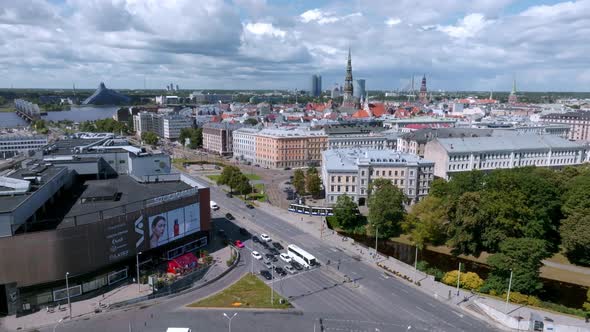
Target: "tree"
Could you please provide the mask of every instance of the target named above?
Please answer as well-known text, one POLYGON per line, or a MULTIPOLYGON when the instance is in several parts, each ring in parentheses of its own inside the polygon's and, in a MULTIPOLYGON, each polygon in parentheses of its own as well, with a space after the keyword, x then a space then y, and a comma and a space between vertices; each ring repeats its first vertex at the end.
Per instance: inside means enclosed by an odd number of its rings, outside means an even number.
POLYGON ((547 245, 545 241, 540 239, 524 238, 508 238, 500 244, 500 252, 489 257, 487 261, 491 268, 491 272, 484 286, 486 290, 494 290, 498 293, 501 293, 507 289, 511 271, 513 272, 512 287, 513 291, 529 294, 533 294, 541 290, 543 283, 539 280, 540 270, 543 258, 544 259, 551 255, 547 250, 547 245))
POLYGON ((149 145, 155 145, 157 144, 159 139, 157 135, 155 133, 151 132, 142 132, 141 137, 142 141, 149 145))
POLYGON ((45 121, 46 120, 35 120, 32 125, 32 126, 34 129, 36 131, 41 134, 46 134, 49 130, 45 121))
POLYGON ((312 195, 314 198, 319 196, 319 195, 321 191, 321 180, 318 173, 317 169, 313 167, 309 167, 307 171, 305 181, 305 185, 308 193, 312 195))
POLYGON ((412 240, 421 250, 426 243, 439 244, 445 240, 447 217, 447 210, 442 199, 434 196, 429 196, 414 205, 402 224, 402 228, 405 232, 410 234, 412 240))
POLYGON ((387 238, 391 236, 399 230, 400 223, 403 221, 405 214, 404 204, 406 197, 401 190, 392 184, 390 180, 386 179, 376 179, 371 184, 372 190, 368 200, 369 213, 368 218, 369 224, 373 232, 377 231, 381 237, 387 238))
POLYGON ((202 146, 202 128, 182 128, 179 137, 179 142, 184 146, 187 138, 190 142, 188 146, 191 149, 196 149, 201 146, 202 146))
POLYGON ((249 118, 244 121, 244 124, 254 126, 258 124, 258 120, 255 118, 249 118))
POLYGON ((587 297, 587 301, 583 303, 583 307, 590 315, 590 289, 588 289, 586 297, 587 297))
POLYGON ((582 210, 572 214, 562 221, 560 231, 563 249, 565 250, 565 254, 572 263, 583 265, 590 266, 590 210, 582 210))
POLYGON ((457 208, 455 215, 450 221, 447 232, 449 237, 447 244, 453 248, 453 254, 472 254, 477 256, 481 253, 483 245, 481 238, 481 234, 485 226, 485 221, 480 212, 480 208, 482 200, 480 193, 474 192, 467 192, 460 196, 456 204, 457 208))
POLYGON ((239 193, 245 196, 251 193, 253 188, 252 187, 249 181, 248 177, 241 173, 235 173, 234 175, 236 180, 234 184, 237 191, 239 193))
POLYGON ((302 169, 296 169, 294 173, 293 181, 292 182, 295 189, 298 194, 303 195, 305 194, 305 175, 302 169))
POLYGON ((339 196, 333 209, 333 216, 337 223, 342 229, 347 230, 351 230, 359 225, 358 208, 350 196, 345 194, 340 196, 339 196))
POLYGON ((239 168, 235 166, 225 166, 222 171, 222 172, 216 181, 218 185, 228 185, 230 188, 231 193, 235 187, 240 184, 239 182, 239 178, 242 174, 239 168))

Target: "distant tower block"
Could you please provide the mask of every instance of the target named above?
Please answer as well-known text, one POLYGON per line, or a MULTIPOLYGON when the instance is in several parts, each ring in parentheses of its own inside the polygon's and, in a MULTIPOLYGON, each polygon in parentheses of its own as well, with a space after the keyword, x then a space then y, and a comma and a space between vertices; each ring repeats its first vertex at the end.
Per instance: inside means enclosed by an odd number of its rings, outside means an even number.
POLYGON ((508 99, 508 103, 511 104, 515 104, 518 102, 516 92, 516 81, 514 78, 513 82, 513 86, 508 99))
POLYGON ((428 101, 427 94, 426 79, 425 74, 422 79, 419 95, 419 100, 421 103, 425 103, 428 101))

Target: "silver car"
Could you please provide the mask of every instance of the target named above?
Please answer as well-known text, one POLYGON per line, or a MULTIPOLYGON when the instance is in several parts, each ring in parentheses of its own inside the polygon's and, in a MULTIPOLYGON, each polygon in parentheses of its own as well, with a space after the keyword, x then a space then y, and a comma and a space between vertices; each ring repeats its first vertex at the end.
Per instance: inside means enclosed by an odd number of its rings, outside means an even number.
POLYGON ((297 271, 290 265, 286 265, 284 268, 288 273, 293 274, 297 273, 297 271))

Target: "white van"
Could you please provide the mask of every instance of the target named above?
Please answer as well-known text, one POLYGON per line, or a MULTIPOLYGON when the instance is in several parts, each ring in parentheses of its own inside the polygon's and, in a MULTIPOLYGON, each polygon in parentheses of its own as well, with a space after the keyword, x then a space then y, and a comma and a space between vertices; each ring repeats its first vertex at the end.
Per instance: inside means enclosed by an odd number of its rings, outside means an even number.
POLYGON ((210 208, 213 210, 219 210, 220 208, 215 201, 211 200, 210 203, 210 208))
POLYGON ((181 328, 169 327, 166 332, 191 332, 191 329, 189 328, 181 328))

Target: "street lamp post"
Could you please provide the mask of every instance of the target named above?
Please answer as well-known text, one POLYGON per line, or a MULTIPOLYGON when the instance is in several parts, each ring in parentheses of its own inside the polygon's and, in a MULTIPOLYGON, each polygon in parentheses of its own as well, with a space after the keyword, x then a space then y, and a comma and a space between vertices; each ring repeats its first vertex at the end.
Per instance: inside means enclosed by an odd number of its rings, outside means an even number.
POLYGON ((69 311, 69 317, 71 320, 72 314, 70 297, 69 284, 69 272, 66 272, 66 276, 65 274, 66 280, 66 285, 67 299, 69 311))
POLYGON ((271 268, 271 281, 271 306, 275 305, 274 304, 274 264, 271 268))
POLYGON ((63 318, 61 318, 54 326, 52 331, 55 332, 58 325, 63 322, 63 318))
POLYGON ((418 252, 418 247, 416 244, 415 253, 415 261, 414 266, 415 270, 417 270, 417 266, 418 252))
POLYGON ((509 301, 511 288, 513 273, 512 268, 510 271, 510 276, 508 289, 506 301, 506 309, 507 311, 509 301))
POLYGON ((461 262, 459 262, 458 274, 457 281, 457 296, 459 296, 459 292, 460 280, 461 266, 461 262))
POLYGON ((138 287, 138 292, 141 292, 140 276, 139 263, 139 255, 140 255, 143 253, 140 251, 136 253, 136 271, 138 287))
POLYGON ((229 323, 229 327, 228 331, 231 332, 231 322, 233 318, 238 314, 236 313, 235 313, 230 317, 225 313, 223 313, 223 316, 228 319, 229 323))
POLYGON ((375 260, 377 259, 378 249, 378 228, 376 225, 376 230, 375 247, 375 260))

